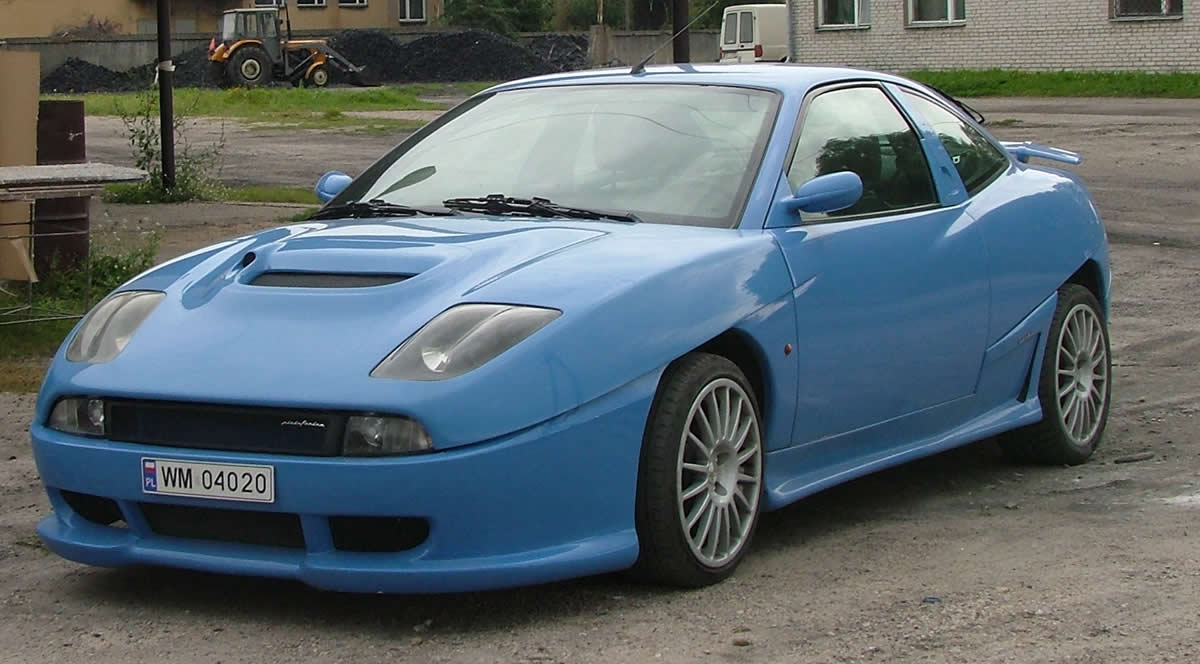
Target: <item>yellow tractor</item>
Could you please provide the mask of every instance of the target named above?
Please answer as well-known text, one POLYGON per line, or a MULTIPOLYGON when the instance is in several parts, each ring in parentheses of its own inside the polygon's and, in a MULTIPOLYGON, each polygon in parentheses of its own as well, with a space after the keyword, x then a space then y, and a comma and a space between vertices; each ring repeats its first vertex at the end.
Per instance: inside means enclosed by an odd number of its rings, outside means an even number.
POLYGON ((330 65, 346 72, 354 83, 365 85, 361 75, 364 67, 356 66, 332 48, 325 39, 293 40, 287 2, 282 4, 286 25, 286 39, 283 34, 283 22, 277 7, 229 10, 223 13, 219 38, 215 37, 210 41, 209 54, 213 78, 220 84, 256 87, 276 80, 289 82, 296 86, 325 87, 330 80, 330 65))

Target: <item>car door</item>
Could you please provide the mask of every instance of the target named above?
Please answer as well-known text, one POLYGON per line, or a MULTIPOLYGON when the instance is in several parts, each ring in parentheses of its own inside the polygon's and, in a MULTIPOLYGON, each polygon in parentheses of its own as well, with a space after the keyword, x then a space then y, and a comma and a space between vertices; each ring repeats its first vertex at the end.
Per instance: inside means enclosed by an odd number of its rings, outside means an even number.
POLYGON ((988 326, 989 292, 985 247, 978 228, 960 205, 942 205, 939 190, 948 190, 944 174, 935 180, 920 138, 891 97, 877 84, 858 84, 822 89, 806 99, 786 174, 791 190, 817 175, 850 170, 863 180, 863 196, 852 208, 825 214, 789 212, 777 205, 768 220, 792 272, 797 315, 800 380, 793 440, 797 445, 824 441, 830 445, 829 454, 850 459, 948 429, 955 423, 932 415, 965 410, 949 406, 969 401, 978 380, 988 326))
POLYGON ((259 14, 260 33, 262 36, 263 46, 274 63, 282 61, 282 48, 278 26, 278 14, 271 12, 263 12, 259 14))
POLYGON ((737 36, 737 53, 739 62, 752 62, 756 61, 755 52, 756 17, 754 11, 741 11, 737 36))

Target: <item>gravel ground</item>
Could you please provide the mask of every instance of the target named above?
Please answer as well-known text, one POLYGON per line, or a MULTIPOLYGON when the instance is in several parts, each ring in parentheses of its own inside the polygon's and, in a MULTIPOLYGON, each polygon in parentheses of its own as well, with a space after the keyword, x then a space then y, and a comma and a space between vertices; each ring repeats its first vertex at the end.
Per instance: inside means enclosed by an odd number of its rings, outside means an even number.
MULTIPOLYGON (((428 597, 351 596, 313 591, 298 584, 162 570, 105 570, 77 566, 45 552, 32 531, 47 510, 29 451, 26 429, 34 399, 29 394, 0 396, 0 662, 128 662, 147 657, 180 662, 402 661, 427 662, 1097 662, 1112 663, 1200 661, 1200 529, 1192 522, 1200 505, 1200 379, 1195 370, 1200 354, 1200 193, 1195 184, 1200 106, 1197 102, 991 99, 977 104, 993 121, 1012 120, 996 131, 1005 138, 1033 138, 1084 152, 1087 161, 1077 169, 1088 178, 1110 229, 1115 269, 1113 335, 1114 405, 1106 439, 1092 462, 1072 469, 1006 466, 988 441, 841 486, 764 517, 752 554, 730 582, 690 593, 640 587, 616 575, 504 592, 428 597)), ((176 250, 268 222, 198 208, 163 227, 177 233, 176 250)), ((346 168, 363 168, 375 156, 359 146, 338 152, 346 168)), ((264 183, 276 182, 281 169, 263 168, 264 183)), ((130 210, 114 207, 110 215, 128 224, 130 210)), ((301 156, 329 140, 314 136, 301 156)))

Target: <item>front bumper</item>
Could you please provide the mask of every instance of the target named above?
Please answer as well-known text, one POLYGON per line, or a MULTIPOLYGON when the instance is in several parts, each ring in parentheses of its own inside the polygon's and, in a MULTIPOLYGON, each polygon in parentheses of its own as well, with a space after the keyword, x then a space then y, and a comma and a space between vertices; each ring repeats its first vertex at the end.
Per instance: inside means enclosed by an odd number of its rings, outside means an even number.
POLYGON ((425 455, 373 459, 304 457, 213 451, 118 443, 62 434, 36 423, 31 429, 35 459, 55 512, 38 525, 38 533, 52 551, 72 561, 108 567, 148 564, 232 574, 292 578, 322 589, 356 592, 453 592, 527 585, 623 569, 633 565, 638 554, 634 507, 641 440, 656 382, 648 376, 565 415, 502 439, 425 455), (267 505, 142 494, 141 458, 146 456, 190 461, 272 465, 275 469, 275 503, 267 505), (302 545, 270 546, 166 535, 155 531, 141 506, 146 503, 296 515, 302 531, 302 545), (366 552, 339 550, 331 534, 330 517, 381 517, 425 519, 429 524, 428 537, 404 551, 366 552), (126 527, 98 525, 69 506, 63 491, 110 499, 119 507, 126 527))

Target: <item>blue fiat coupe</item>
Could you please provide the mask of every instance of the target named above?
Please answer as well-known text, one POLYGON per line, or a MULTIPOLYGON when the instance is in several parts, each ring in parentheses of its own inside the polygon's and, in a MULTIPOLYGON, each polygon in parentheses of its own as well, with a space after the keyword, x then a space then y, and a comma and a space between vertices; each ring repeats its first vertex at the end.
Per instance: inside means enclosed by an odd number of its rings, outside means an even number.
POLYGON ((49 548, 65 558, 97 566, 151 565, 296 579, 320 588, 365 592, 446 592, 497 588, 630 569, 657 583, 694 587, 728 578, 748 553, 760 514, 864 474, 993 436, 1008 454, 1024 463, 1081 464, 1102 438, 1110 405, 1108 238, 1086 188, 1074 174, 1046 163, 1078 164, 1078 155, 1038 144, 998 142, 969 106, 905 78, 858 70, 767 64, 666 66, 558 74, 495 86, 456 106, 353 177, 331 171, 317 187, 327 203, 312 219, 221 242, 150 269, 104 298, 63 341, 40 393, 30 433, 37 465, 54 511, 37 528, 49 548))

